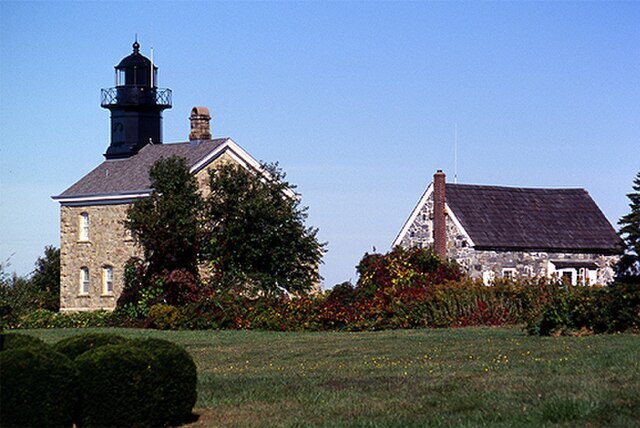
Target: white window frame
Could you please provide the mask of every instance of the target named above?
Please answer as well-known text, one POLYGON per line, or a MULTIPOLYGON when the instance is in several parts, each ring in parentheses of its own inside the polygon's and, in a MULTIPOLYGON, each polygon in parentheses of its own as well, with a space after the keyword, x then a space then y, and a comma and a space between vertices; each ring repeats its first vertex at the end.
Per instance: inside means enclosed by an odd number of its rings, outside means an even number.
POLYGON ((82 212, 79 216, 79 241, 89 241, 90 226, 89 223, 89 212, 82 212))
POLYGON ((103 295, 113 295, 113 267, 109 265, 103 266, 103 295))
POLYGON ((84 267, 80 268, 80 287, 79 294, 82 295, 87 295, 89 294, 90 286, 90 272, 88 267, 84 267))
POLYGON ((503 268, 501 273, 503 278, 510 280, 515 280, 517 275, 517 269, 513 268, 503 268))
POLYGON ((577 271, 575 268, 562 268, 564 269, 560 269, 556 270, 556 273, 561 281, 563 281, 563 276, 568 273, 571 277, 570 281, 570 285, 576 285, 578 276, 577 271))

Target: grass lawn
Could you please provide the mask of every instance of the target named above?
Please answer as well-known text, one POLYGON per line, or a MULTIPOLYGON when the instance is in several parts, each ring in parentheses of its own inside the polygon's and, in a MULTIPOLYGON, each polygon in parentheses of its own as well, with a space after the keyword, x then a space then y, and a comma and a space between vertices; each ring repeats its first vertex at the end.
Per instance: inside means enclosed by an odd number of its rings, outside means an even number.
MULTIPOLYGON (((468 328, 464 329, 412 330, 354 333, 333 332, 311 333, 287 333, 252 331, 160 331, 111 329, 107 330, 129 337, 158 337, 182 344, 193 356, 199 371, 198 400, 195 411, 201 418, 189 427, 230 426, 519 426, 640 426, 640 335, 610 335, 579 337, 529 337, 516 328, 468 328)), ((54 329, 22 331, 52 342, 76 334, 97 329, 77 330, 54 329)))

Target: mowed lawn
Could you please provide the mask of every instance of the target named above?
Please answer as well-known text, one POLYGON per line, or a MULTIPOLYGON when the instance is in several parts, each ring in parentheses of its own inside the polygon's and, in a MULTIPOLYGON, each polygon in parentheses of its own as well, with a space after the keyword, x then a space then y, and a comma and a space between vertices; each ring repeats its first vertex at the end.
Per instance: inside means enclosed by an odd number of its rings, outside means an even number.
POLYGON ((342 332, 288 333, 253 331, 161 331, 117 329, 57 330, 29 330, 25 332, 51 342, 86 331, 109 331, 128 337, 155 337, 169 340, 185 346, 196 362, 199 374, 198 399, 195 411, 201 418, 188 427, 241 426, 580 426, 588 427, 609 426, 640 427, 640 335, 611 335, 576 337, 529 337, 517 328, 467 328, 463 329, 411 330, 353 333, 342 332))

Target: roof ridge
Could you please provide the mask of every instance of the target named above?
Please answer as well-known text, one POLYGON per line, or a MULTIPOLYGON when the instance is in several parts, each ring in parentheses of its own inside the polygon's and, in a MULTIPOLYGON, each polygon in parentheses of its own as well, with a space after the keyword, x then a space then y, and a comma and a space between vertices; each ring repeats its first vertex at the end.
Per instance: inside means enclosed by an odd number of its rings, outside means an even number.
POLYGON ((576 191, 588 191, 584 188, 580 187, 524 187, 520 186, 498 185, 469 184, 456 183, 446 183, 446 186, 459 187, 478 188, 500 190, 508 191, 513 190, 557 191, 565 191, 569 190, 576 191))

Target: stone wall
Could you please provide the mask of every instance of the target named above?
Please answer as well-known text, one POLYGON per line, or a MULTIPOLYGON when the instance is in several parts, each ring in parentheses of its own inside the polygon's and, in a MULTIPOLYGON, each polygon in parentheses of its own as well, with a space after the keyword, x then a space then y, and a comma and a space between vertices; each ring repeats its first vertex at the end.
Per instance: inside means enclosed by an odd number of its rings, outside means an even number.
POLYGON ((123 223, 129 204, 119 204, 115 205, 99 205, 79 207, 62 206, 60 222, 61 234, 61 312, 105 309, 110 310, 115 309, 116 301, 123 289, 123 266, 130 257, 141 255, 141 251, 133 242, 123 223), (103 287, 103 272, 105 267, 111 267, 113 274, 112 284, 113 292, 109 294, 105 293, 103 287), (87 240, 80 240, 80 217, 83 212, 89 215, 89 232, 87 240), (89 293, 82 293, 81 268, 87 268, 89 272, 89 293))
MULTIPOLYGON (((73 206, 61 206, 60 217, 61 251, 61 312, 72 312, 103 309, 113 310, 124 286, 124 265, 131 256, 142 257, 142 249, 136 245, 130 234, 125 228, 123 223, 126 217, 126 211, 130 204, 107 204, 103 205, 73 206), (80 217, 83 212, 89 214, 89 240, 80 240, 80 217), (103 288, 103 271, 105 267, 112 267, 112 293, 106 294, 103 288), (81 268, 87 268, 89 272, 89 293, 81 293, 81 268)), ((197 182, 203 196, 208 193, 209 171, 223 163, 235 162, 230 156, 224 154, 195 175, 197 182)))

